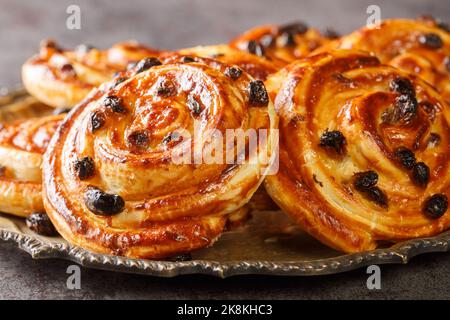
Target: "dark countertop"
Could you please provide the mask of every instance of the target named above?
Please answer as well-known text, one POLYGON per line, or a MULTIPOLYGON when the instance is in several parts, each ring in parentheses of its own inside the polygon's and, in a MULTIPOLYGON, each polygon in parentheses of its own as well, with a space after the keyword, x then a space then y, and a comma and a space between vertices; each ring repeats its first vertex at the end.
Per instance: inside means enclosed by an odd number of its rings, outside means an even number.
MULTIPOLYGON (((94 44, 99 47, 106 47, 117 41, 133 38, 155 47, 171 49, 224 42, 250 27, 260 24, 286 22, 301 19, 316 27, 322 28, 330 26, 343 34, 365 24, 367 18, 366 9, 369 4, 379 4, 382 18, 395 17, 414 17, 426 13, 450 20, 450 8, 446 0, 418 0, 374 1, 350 0, 338 1, 312 0, 294 1, 242 0, 214 1, 210 0, 106 1, 68 0, 58 1, 0 0, 0 41, 3 49, 0 53, 0 86, 11 86, 20 83, 20 67, 24 60, 35 52, 41 39, 51 37, 68 47, 81 43, 94 44), (68 30, 65 24, 67 6, 77 4, 81 9, 81 30, 68 30)), ((256 298, 283 299, 299 298, 308 299, 324 299, 379 298, 384 299, 411 298, 450 299, 450 278, 447 271, 450 265, 450 253, 438 253, 423 255, 415 258, 406 265, 381 266, 382 290, 370 292, 366 287, 367 274, 364 269, 332 276, 287 278, 254 276, 236 277, 223 280, 204 276, 186 276, 168 279, 147 277, 86 269, 82 268, 81 289, 72 291, 66 288, 66 269, 70 262, 55 260, 34 260, 27 254, 8 244, 0 244, 0 299, 47 299, 82 298, 131 299, 154 298, 194 299, 217 298, 233 299, 256 298)))

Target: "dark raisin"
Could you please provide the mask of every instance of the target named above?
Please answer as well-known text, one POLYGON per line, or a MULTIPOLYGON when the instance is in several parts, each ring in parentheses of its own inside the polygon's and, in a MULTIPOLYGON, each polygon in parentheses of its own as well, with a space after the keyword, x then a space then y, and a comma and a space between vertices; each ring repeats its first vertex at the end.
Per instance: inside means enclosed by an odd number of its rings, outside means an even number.
POLYGON ((281 33, 279 37, 280 45, 284 47, 292 47, 296 46, 295 36, 296 35, 289 32, 283 32, 285 33, 281 33))
POLYGON ((409 79, 402 77, 397 77, 391 81, 390 84, 390 88, 391 90, 401 94, 405 94, 413 96, 415 96, 415 89, 413 85, 409 79))
POLYGON ((418 103, 415 97, 410 95, 405 94, 401 94, 403 95, 398 96, 395 101, 395 106, 397 110, 399 119, 406 123, 410 121, 416 116, 418 107, 418 103))
POLYGON ((434 195, 428 198, 425 202, 423 207, 423 211, 429 218, 433 219, 437 219, 443 216, 447 210, 448 208, 448 200, 446 195, 442 194, 434 194, 434 195))
POLYGON ((189 96, 187 101, 187 105, 188 107, 194 115, 199 115, 202 111, 201 107, 199 103, 193 96, 189 96))
POLYGON ((330 28, 326 28, 323 32, 323 36, 324 36, 329 39, 336 39, 340 37, 339 33, 335 31, 336 30, 330 28))
POLYGON ((105 123, 105 118, 102 112, 96 111, 91 116, 90 127, 90 131, 93 133, 102 127, 105 123))
POLYGON ((137 130, 139 131, 135 131, 128 135, 128 138, 127 138, 130 144, 137 147, 144 147, 148 145, 150 139, 149 136, 148 132, 143 130, 137 130))
POLYGON ((420 44, 432 49, 438 49, 442 47, 443 46, 443 42, 441 38, 438 34, 432 33, 426 33, 428 34, 421 35, 419 38, 419 42, 420 44))
POLYGON ((376 185, 378 181, 378 175, 376 172, 372 171, 367 171, 365 172, 360 172, 355 174, 353 178, 354 180, 353 184, 354 184, 355 189, 360 190, 358 191, 363 191, 367 189, 376 185))
POLYGON ((365 196, 370 200, 374 202, 380 206, 385 208, 388 207, 388 199, 385 193, 379 188, 375 186, 369 188, 365 190, 364 191, 365 196))
POLYGON ((429 167, 423 162, 417 162, 413 167, 412 174, 412 178, 415 183, 420 186, 423 187, 427 185, 429 181, 430 173, 429 167))
POLYGON ((176 95, 177 92, 175 87, 172 82, 168 80, 163 80, 159 85, 157 91, 157 95, 165 98, 176 95))
POLYGON ((27 225, 30 229, 38 234, 45 236, 54 236, 58 235, 58 234, 50 219, 46 213, 40 212, 33 212, 28 218, 27 216, 26 223, 27 225))
POLYGON ((404 168, 409 169, 413 168, 413 167, 416 163, 416 159, 414 154, 412 151, 405 147, 399 147, 395 152, 395 156, 402 165, 404 168))
POLYGON ((104 192, 98 188, 91 186, 86 189, 84 196, 85 203, 89 210, 98 215, 109 216, 117 214, 123 211, 125 206, 124 200, 118 195, 113 194, 109 194, 104 192))
POLYGON ((254 54, 258 56, 264 56, 264 50, 262 46, 258 42, 254 40, 250 40, 247 44, 247 51, 252 54, 254 54))
POLYGON ((107 107, 109 107, 113 112, 120 113, 124 113, 127 111, 123 104, 123 100, 116 96, 112 95, 106 97, 103 104, 107 107))
POLYGON ((440 135, 435 133, 431 133, 429 138, 428 140, 428 144, 426 144, 430 147, 434 147, 439 145, 441 140, 441 139, 440 135))
POLYGON ((67 113, 72 109, 69 108, 57 108, 53 110, 52 114, 54 115, 58 115, 62 114, 67 113))
POLYGON ((80 180, 85 180, 93 176, 95 172, 95 165, 93 159, 87 156, 80 159, 77 159, 74 164, 74 168, 77 175, 80 180))
POLYGON ((279 29, 279 32, 280 34, 285 33, 290 33, 294 35, 297 34, 303 34, 307 32, 308 28, 308 27, 305 23, 299 22, 295 22, 297 23, 293 23, 281 26, 279 29))
POLYGON ((191 63, 197 61, 192 57, 188 56, 184 56, 181 61, 183 62, 181 63, 191 63))
POLYGON ((343 134, 339 131, 330 131, 326 130, 321 136, 319 146, 326 148, 330 148, 334 149, 337 153, 341 153, 346 143, 346 140, 343 134))
POLYGON ((157 66, 162 64, 160 60, 156 58, 152 57, 150 58, 145 58, 141 60, 137 63, 135 67, 136 69, 136 74, 142 72, 151 68, 152 67, 157 66))
POLYGON ((450 72, 450 56, 446 56, 444 60, 444 64, 448 72, 449 70, 450 72))
POLYGON ((263 47, 268 48, 273 46, 274 44, 275 46, 275 39, 273 35, 269 33, 264 35, 260 38, 260 43, 263 47))
POLYGON ((269 98, 263 81, 259 80, 254 80, 256 81, 251 81, 249 85, 249 100, 251 104, 259 106, 267 106, 269 102, 269 98))
POLYGON ((242 74, 243 71, 240 68, 236 67, 232 66, 234 67, 227 67, 225 71, 224 70, 224 74, 234 80, 239 78, 242 74))

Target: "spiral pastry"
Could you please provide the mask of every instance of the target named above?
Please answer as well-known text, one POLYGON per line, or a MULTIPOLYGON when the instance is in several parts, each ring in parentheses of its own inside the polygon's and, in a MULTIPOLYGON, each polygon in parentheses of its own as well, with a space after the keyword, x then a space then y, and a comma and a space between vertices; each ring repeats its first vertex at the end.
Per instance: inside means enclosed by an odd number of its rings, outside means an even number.
POLYGON ((108 50, 102 51, 83 44, 73 51, 66 51, 58 47, 55 42, 49 40, 42 43, 39 54, 28 60, 22 67, 22 81, 28 92, 42 102, 54 107, 69 108, 80 102, 92 89, 112 78, 115 72, 125 69, 130 62, 138 61, 145 57, 150 57, 158 55, 158 51, 143 46, 135 42, 118 43, 108 50))
POLYGON ((43 165, 44 187, 44 204, 48 214, 60 234, 71 243, 96 252, 153 259, 183 253, 209 245, 221 234, 228 216, 245 205, 261 183, 265 173, 269 169, 272 150, 276 145, 274 129, 277 123, 273 107, 262 82, 254 79, 244 71, 204 58, 199 63, 183 56, 174 55, 161 61, 155 58, 146 61, 145 70, 133 68, 110 83, 103 85, 73 110, 59 127, 46 152, 43 165), (223 133, 228 129, 265 129, 268 137, 243 153, 244 149, 228 143, 215 144, 214 134, 223 133), (230 163, 218 161, 198 161, 194 154, 220 154, 233 156, 244 155, 246 161, 230 163))
POLYGON ((268 79, 266 83, 270 96, 275 99, 275 109, 279 116, 280 144, 279 172, 266 178, 265 185, 268 192, 279 206, 295 220, 302 228, 327 245, 346 252, 353 252, 374 249, 380 241, 392 241, 434 235, 450 227, 450 214, 447 210, 450 179, 449 160, 450 148, 450 114, 447 103, 429 84, 415 76, 386 65, 382 65, 377 58, 360 51, 341 50, 315 55, 295 62, 268 79))
POLYGON ((248 52, 258 56, 265 57, 271 60, 275 63, 282 64, 288 63, 305 56, 319 47, 329 42, 331 38, 338 37, 335 33, 330 32, 325 36, 315 29, 309 28, 303 23, 299 22, 280 26, 274 25, 261 26, 252 29, 239 36, 231 42, 231 46, 240 50, 248 52))
POLYGON ((215 59, 229 65, 236 65, 248 73, 253 77, 265 81, 269 75, 279 70, 284 64, 273 62, 261 57, 238 50, 226 45, 215 45, 211 46, 200 46, 180 50, 179 53, 183 55, 191 55, 215 59))
POLYGON ((450 100, 450 36, 448 28, 445 24, 440 23, 433 20, 417 20, 396 19, 383 21, 378 28, 365 27, 357 31, 334 42, 320 50, 325 50, 331 47, 338 49, 355 49, 367 51, 378 57, 382 63, 389 64, 411 73, 417 74, 422 78, 437 88, 448 103, 450 100))
POLYGON ((38 211, 40 212, 44 211, 41 194, 42 186, 41 172, 42 156, 51 138, 63 116, 61 115, 55 115, 41 118, 31 119, 14 123, 1 125, 0 132, 0 211, 24 217, 27 217, 30 213, 38 211))

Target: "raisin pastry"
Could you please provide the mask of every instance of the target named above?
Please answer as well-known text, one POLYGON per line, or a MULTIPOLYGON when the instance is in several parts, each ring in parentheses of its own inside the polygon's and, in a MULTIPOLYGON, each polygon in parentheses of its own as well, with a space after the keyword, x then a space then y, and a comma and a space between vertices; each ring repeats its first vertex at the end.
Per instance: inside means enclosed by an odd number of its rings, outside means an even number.
POLYGON ((44 204, 48 214, 60 234, 71 243, 95 252, 154 259, 184 253, 210 245, 220 236, 229 215, 243 207, 261 183, 265 174, 270 168, 276 142, 274 129, 277 125, 277 118, 262 81, 254 79, 244 71, 237 77, 230 74, 230 66, 204 58, 199 63, 183 56, 174 55, 162 61, 155 58, 147 60, 144 69, 135 67, 94 91, 65 118, 52 139, 44 157, 43 171, 44 181, 44 204), (215 138, 228 129, 263 129, 267 137, 246 152, 242 148, 215 138), (246 161, 223 161, 223 155, 244 156, 246 161), (220 158, 203 157, 209 154, 220 158))
POLYGON ((158 51, 143 46, 135 42, 118 43, 108 50, 102 51, 84 44, 72 51, 66 51, 60 48, 52 41, 44 41, 41 45, 39 54, 28 60, 22 67, 22 77, 23 83, 28 92, 42 102, 54 107, 65 108, 70 108, 81 101, 92 89, 112 78, 115 72, 124 70, 129 63, 140 60, 145 57, 150 57, 158 55, 158 51))
POLYGON ((44 211, 41 194, 42 186, 42 174, 41 170, 42 156, 49 142, 59 123, 64 116, 62 115, 54 115, 46 117, 24 120, 9 124, 3 124, 0 130, 0 211, 3 212, 23 217, 27 217, 33 212, 40 212, 44 211))
MULTIPOLYGON (((199 46, 180 50, 179 53, 185 55, 191 55, 215 59, 224 63, 237 66, 248 73, 255 78, 265 81, 268 76, 269 75, 279 70, 285 63, 276 63, 255 55, 232 48, 227 45, 214 45, 212 46, 199 46)), ((232 76, 238 77, 241 71, 238 69, 231 69, 234 73, 232 76)))
POLYGON ((377 58, 361 51, 341 50, 316 55, 294 62, 269 78, 266 83, 269 94, 274 100, 276 112, 279 116, 280 144, 279 173, 267 177, 265 181, 266 189, 278 205, 298 223, 302 228, 327 245, 346 252, 355 252, 375 249, 380 242, 400 240, 435 235, 450 227, 450 214, 447 209, 450 192, 449 156, 450 152, 450 112, 445 101, 431 85, 417 77, 390 66, 382 65, 377 58))
POLYGON ((357 49, 367 51, 378 57, 382 63, 389 64, 409 72, 415 73, 433 85, 440 91, 442 96, 449 102, 450 100, 450 35, 448 27, 444 24, 430 19, 426 20, 420 20, 395 19, 382 21, 379 28, 374 28, 366 27, 359 30, 334 42, 320 50, 325 50, 331 47, 341 49, 357 49))
POLYGON ((309 28, 303 23, 299 22, 281 26, 273 25, 268 25, 254 28, 239 36, 231 42, 231 46, 240 50, 248 52, 258 56, 265 57, 271 60, 275 63, 279 63, 286 64, 307 55, 319 47, 327 43, 333 38, 338 35, 330 32, 325 36, 315 29, 309 28))

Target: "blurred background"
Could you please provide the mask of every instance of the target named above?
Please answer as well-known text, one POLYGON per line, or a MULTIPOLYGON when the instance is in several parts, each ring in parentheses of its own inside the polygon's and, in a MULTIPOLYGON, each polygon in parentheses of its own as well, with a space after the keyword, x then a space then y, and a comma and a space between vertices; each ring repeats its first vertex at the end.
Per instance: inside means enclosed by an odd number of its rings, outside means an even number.
POLYGON ((450 20, 450 8, 448 0, 270 0, 129 0, 123 1, 101 0, 92 1, 86 0, 0 0, 0 41, 2 49, 0 53, 0 86, 11 87, 20 83, 20 66, 28 57, 36 52, 40 41, 45 38, 53 38, 64 47, 70 48, 81 43, 91 44, 104 49, 115 42, 131 39, 135 39, 155 48, 174 49, 204 44, 213 44, 227 42, 240 33, 256 25, 272 23, 284 23, 300 20, 320 29, 331 27, 343 35, 365 24, 368 16, 366 9, 371 4, 377 4, 381 10, 381 18, 400 17, 416 17, 423 14, 431 14, 444 20, 450 20), (69 14, 65 12, 70 5, 77 5, 81 10, 81 30, 70 30, 65 26, 69 14))

